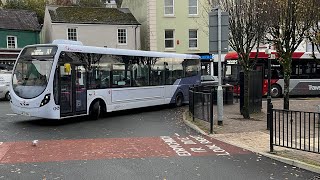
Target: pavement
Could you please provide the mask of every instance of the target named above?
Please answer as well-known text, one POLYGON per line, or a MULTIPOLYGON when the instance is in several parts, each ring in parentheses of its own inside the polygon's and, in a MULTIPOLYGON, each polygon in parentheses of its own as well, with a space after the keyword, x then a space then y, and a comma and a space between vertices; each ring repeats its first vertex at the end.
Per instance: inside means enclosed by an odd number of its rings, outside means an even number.
MULTIPOLYGON (((196 119, 194 122, 189 114, 188 107, 186 106, 183 118, 186 124, 200 133, 211 137, 226 143, 245 149, 270 158, 300 168, 315 172, 320 174, 320 154, 296 150, 275 146, 274 147, 274 152, 270 152, 270 140, 269 132, 267 129, 267 102, 263 101, 261 113, 257 113, 251 114, 251 119, 245 120, 240 113, 238 101, 231 105, 224 105, 223 110, 224 108, 223 125, 221 126, 217 125, 217 116, 216 112, 218 107, 214 106, 214 134, 209 134, 210 127, 208 122, 196 119)), ((320 105, 320 98, 292 98, 290 101, 290 110, 314 112, 318 112, 318 105, 320 105)), ((272 102, 275 109, 282 109, 283 103, 283 99, 273 99, 272 102)))

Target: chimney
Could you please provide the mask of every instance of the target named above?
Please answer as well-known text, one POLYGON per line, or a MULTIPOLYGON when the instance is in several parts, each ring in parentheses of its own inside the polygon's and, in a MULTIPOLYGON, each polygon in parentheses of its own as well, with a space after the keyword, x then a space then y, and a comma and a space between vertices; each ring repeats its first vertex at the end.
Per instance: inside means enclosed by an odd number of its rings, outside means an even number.
POLYGON ((104 3, 106 6, 106 8, 117 8, 116 0, 103 0, 106 2, 104 3))

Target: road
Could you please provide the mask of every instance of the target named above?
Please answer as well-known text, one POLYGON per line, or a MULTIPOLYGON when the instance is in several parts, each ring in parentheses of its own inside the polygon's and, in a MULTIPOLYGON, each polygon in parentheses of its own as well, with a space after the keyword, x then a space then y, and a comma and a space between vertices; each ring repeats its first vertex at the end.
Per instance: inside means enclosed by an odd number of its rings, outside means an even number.
POLYGON ((172 108, 165 106, 111 113, 104 118, 94 121, 83 118, 76 118, 59 121, 46 120, 14 115, 10 110, 8 102, 0 101, 0 179, 24 180, 45 179, 84 179, 99 179, 103 180, 108 179, 167 179, 191 179, 243 180, 288 179, 309 179, 317 176, 316 174, 278 162, 256 154, 196 133, 184 124, 181 119, 183 108, 172 108), (33 140, 39 140, 36 145, 31 144, 33 140))

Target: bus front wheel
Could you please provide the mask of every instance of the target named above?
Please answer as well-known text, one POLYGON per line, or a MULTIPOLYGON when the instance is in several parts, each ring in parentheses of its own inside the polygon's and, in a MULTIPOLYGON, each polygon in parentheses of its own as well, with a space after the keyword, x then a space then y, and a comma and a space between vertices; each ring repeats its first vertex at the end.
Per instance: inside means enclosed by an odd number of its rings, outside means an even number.
POLYGON ((98 101, 94 102, 91 106, 89 111, 89 115, 90 119, 95 120, 97 120, 99 118, 101 111, 100 101, 98 101))
POLYGON ((275 84, 274 84, 272 85, 271 86, 271 93, 270 94, 272 98, 277 98, 281 96, 282 92, 281 87, 279 85, 275 84))
POLYGON ((10 94, 8 91, 5 96, 5 100, 9 101, 11 99, 10 94))
POLYGON ((182 93, 178 93, 176 96, 175 102, 175 106, 177 107, 181 107, 183 104, 183 97, 182 93))

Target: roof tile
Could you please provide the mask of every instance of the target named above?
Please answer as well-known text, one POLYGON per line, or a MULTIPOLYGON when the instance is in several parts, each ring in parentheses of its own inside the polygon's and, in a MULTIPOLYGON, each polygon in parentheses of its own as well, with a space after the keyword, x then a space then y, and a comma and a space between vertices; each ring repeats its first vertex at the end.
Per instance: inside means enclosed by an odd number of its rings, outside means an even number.
POLYGON ((26 10, 10 9, 0 9, 0 29, 4 29, 21 30, 39 31, 41 30, 40 26, 41 27, 38 21, 36 13, 31 11, 26 10))
POLYGON ((124 8, 107 8, 85 7, 80 7, 71 6, 67 7, 48 7, 52 22, 57 23, 65 23, 88 24, 100 24, 121 25, 139 25, 139 23, 128 9, 124 8))

